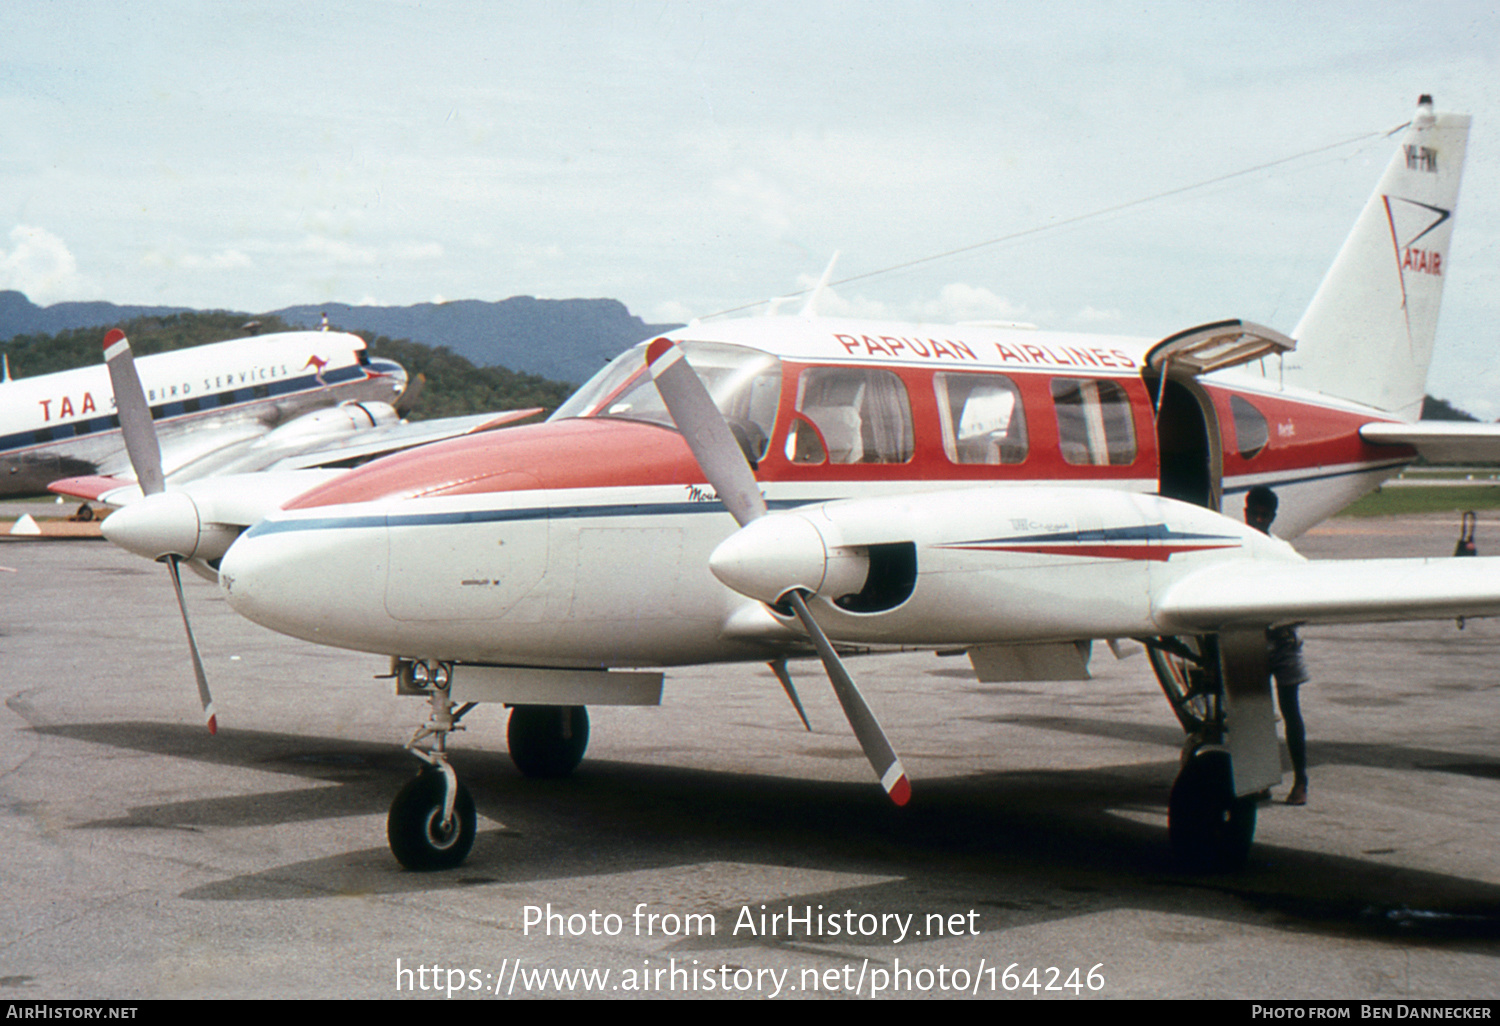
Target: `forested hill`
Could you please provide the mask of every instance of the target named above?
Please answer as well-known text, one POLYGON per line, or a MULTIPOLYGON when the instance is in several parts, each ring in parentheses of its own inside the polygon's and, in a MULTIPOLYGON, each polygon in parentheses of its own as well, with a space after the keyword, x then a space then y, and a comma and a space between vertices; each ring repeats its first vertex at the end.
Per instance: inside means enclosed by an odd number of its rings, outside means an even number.
MULTIPOLYGON (((432 346, 357 331, 367 340, 371 354, 398 360, 413 378, 420 373, 426 377, 426 386, 410 419, 423 419, 537 406, 552 410, 573 390, 573 385, 498 367, 479 367, 442 346, 432 346)), ((126 331, 135 352, 141 356, 247 336, 247 314, 221 312, 182 312, 159 316, 137 316, 125 321, 107 322, 126 331)), ((13 376, 30 376, 101 363, 101 326, 90 326, 52 334, 22 334, 0 342, 0 351, 7 354, 13 376)), ((294 330, 294 326, 273 315, 259 315, 260 333, 294 330)))
MULTIPOLYGON (((235 328, 252 318, 302 328, 318 328, 325 312, 334 328, 410 341, 429 346, 444 346, 478 366, 505 368, 558 381, 582 383, 610 359, 636 343, 677 326, 647 324, 613 299, 544 300, 522 296, 495 302, 471 300, 400 307, 352 306, 346 304, 302 305, 256 314, 224 313, 235 328)), ((0 343, 20 335, 55 334, 77 329, 113 327, 140 317, 162 318, 192 311, 171 307, 135 307, 101 303, 63 303, 39 308, 20 292, 0 290, 0 343)))
POLYGON ((543 300, 521 295, 497 302, 463 301, 396 307, 352 306, 341 304, 289 307, 272 313, 297 326, 317 327, 325 311, 331 324, 350 330, 444 346, 478 366, 500 366, 580 385, 612 358, 637 343, 679 326, 646 324, 615 299, 543 300))

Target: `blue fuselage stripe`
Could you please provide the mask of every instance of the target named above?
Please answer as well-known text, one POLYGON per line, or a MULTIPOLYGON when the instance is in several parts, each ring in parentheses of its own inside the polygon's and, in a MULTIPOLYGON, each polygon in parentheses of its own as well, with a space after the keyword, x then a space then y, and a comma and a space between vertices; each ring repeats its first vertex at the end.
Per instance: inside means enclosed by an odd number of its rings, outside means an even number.
MULTIPOLYGON (((261 521, 245 533, 247 538, 287 532, 388 527, 447 526, 469 524, 554 519, 568 519, 665 516, 728 512, 719 501, 585 505, 422 513, 401 513, 273 520, 261 521)), ((769 510, 783 510, 830 500, 824 499, 773 500, 766 502, 769 510)))

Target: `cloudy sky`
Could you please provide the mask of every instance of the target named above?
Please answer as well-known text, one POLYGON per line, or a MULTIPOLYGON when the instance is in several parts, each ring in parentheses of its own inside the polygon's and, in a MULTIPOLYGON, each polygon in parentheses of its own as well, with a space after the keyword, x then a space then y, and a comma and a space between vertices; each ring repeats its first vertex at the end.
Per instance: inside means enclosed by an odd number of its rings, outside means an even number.
POLYGON ((8 5, 0 47, 0 282, 44 304, 81 298, 260 311, 303 301, 402 304, 441 299, 615 297, 648 321, 687 320, 787 293, 816 279, 835 250, 842 284, 824 311, 937 320, 997 318, 1150 337, 1235 315, 1291 331, 1391 152, 1385 132, 1410 118, 1419 92, 1475 117, 1430 390, 1488 418, 1500 414, 1500 10, 1493 2, 1232 3, 772 2, 407 2, 50 2, 8 5), (869 273, 1020 233, 1019 237, 881 274, 869 273))

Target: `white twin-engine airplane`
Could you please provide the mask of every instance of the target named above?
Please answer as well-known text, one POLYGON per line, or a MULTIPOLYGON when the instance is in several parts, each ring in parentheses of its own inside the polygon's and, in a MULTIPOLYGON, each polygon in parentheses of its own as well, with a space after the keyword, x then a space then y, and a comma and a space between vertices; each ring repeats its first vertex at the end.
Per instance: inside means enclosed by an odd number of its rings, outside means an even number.
POLYGON ((446 738, 473 702, 508 703, 510 755, 526 775, 566 775, 580 762, 588 737, 586 705, 658 703, 666 666, 745 660, 769 661, 801 712, 784 661, 817 652, 880 782, 898 805, 913 791, 900 760, 838 654, 898 647, 965 648, 985 681, 1081 677, 1091 640, 1141 640, 1190 738, 1170 802, 1170 842, 1191 864, 1224 868, 1244 861, 1254 829, 1254 794, 1281 780, 1265 635, 1272 625, 1500 614, 1500 559, 1306 561, 1285 542, 1248 528, 1237 515, 1251 486, 1270 485, 1280 494, 1279 533, 1288 538, 1329 517, 1427 449, 1440 456, 1496 455, 1493 429, 1418 425, 1470 118, 1435 111, 1424 95, 1391 163, 1293 337, 1237 320, 1210 324, 1158 341, 975 326, 897 325, 788 316, 694 325, 620 355, 543 424, 459 438, 389 456, 321 483, 254 522, 217 517, 186 492, 149 496, 113 515, 108 536, 143 556, 215 566, 229 605, 252 621, 300 639, 393 657, 400 693, 428 697, 432 713, 407 747, 426 764, 393 802, 387 829, 396 858, 414 870, 456 866, 466 857, 476 830, 474 803, 446 759, 446 738))
MULTIPOLYGON (((406 403, 416 397, 404 368, 394 361, 368 356, 363 338, 339 331, 296 331, 231 340, 141 358, 136 365, 159 439, 164 478, 173 483, 262 470, 339 466, 469 430, 495 418, 478 417, 403 424, 406 403)), ((58 481, 67 495, 118 502, 133 478, 107 368, 95 366, 0 382, 0 496, 43 494, 58 481)))

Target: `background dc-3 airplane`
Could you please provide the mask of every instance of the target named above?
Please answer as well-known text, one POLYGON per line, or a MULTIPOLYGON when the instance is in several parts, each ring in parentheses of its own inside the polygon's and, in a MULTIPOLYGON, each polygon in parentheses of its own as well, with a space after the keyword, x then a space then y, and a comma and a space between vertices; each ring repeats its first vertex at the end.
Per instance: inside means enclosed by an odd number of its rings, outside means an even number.
MULTIPOLYGON (((1045 333, 1017 328, 880 324, 800 316, 693 325, 624 353, 544 423, 442 442, 380 459, 294 494, 262 518, 236 517, 188 490, 149 495, 112 516, 108 537, 140 555, 215 569, 230 606, 256 623, 313 642, 392 656, 400 693, 427 696, 432 712, 407 747, 427 765, 396 797, 387 824, 392 851, 408 868, 454 867, 466 857, 477 825, 473 802, 446 759, 446 738, 475 701, 513 705, 507 736, 515 763, 530 776, 570 773, 587 745, 586 705, 657 703, 666 666, 736 660, 768 661, 801 711, 784 661, 816 650, 879 781, 899 805, 912 793, 903 765, 839 655, 896 646, 967 650, 982 680, 1062 679, 1083 675, 1090 641, 1141 640, 1189 736, 1169 807, 1171 844, 1193 864, 1225 868, 1245 859, 1255 827, 1254 794, 1282 777, 1267 670, 1267 628, 1287 624, 1500 614, 1500 559, 1311 561, 1239 521, 1244 492, 1264 483, 1281 495, 1278 531, 1290 538, 1343 507, 1422 452, 1496 455, 1494 428, 1418 425, 1470 118, 1437 112, 1424 96, 1375 192, 1292 337, 1236 320, 1206 325, 1162 340, 1045 333)), ((148 463, 149 416, 125 436, 148 463)))
MULTIPOLYGON (((454 435, 495 420, 487 416, 408 424, 401 422, 417 391, 398 362, 368 356, 363 338, 336 331, 296 331, 255 336, 144 357, 135 363, 158 436, 164 479, 176 483, 251 471, 345 465, 401 448, 454 435)), ((93 476, 96 482, 70 481, 67 494, 120 501, 114 490, 129 485, 132 475, 108 370, 96 366, 0 382, 0 496, 44 494, 55 481, 93 476)))

